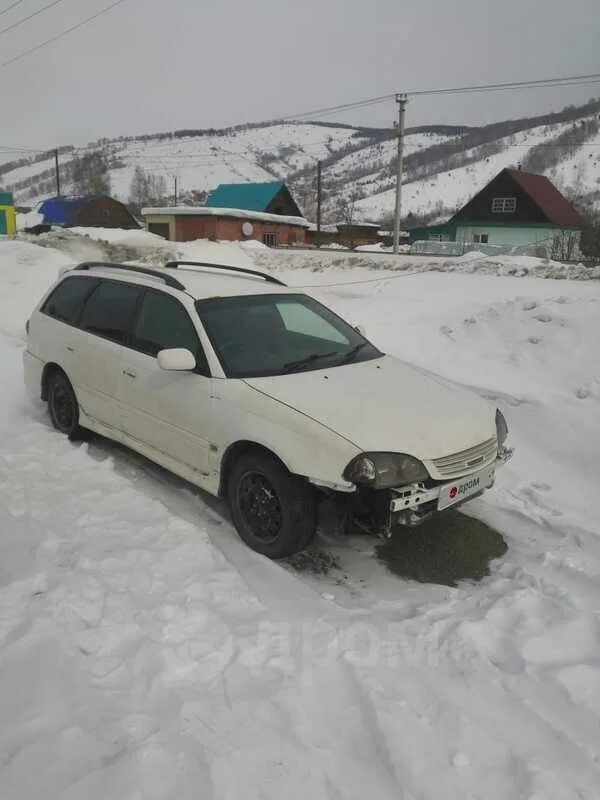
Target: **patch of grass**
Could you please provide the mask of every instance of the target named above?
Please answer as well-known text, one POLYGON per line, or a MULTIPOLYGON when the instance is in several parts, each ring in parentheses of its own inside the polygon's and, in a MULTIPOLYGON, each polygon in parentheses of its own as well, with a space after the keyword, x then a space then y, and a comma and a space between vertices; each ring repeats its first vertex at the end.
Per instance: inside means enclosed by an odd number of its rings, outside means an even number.
POLYGON ((401 577, 425 583, 435 583, 455 587, 461 580, 480 580, 488 574, 490 561, 503 555, 507 550, 507 545, 501 534, 481 521, 465 515, 457 511, 448 511, 432 518, 417 528, 397 528, 390 539, 376 546, 375 550, 379 559, 385 563, 389 570, 401 577))

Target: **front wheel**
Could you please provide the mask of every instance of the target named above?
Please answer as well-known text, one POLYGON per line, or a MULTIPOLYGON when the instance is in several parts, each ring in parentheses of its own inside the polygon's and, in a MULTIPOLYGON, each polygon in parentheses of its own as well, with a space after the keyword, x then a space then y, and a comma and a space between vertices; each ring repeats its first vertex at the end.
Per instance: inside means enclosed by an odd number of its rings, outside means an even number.
POLYGON ((81 432, 79 424, 79 406, 73 389, 66 375, 61 372, 57 372, 50 377, 48 388, 48 407, 51 420, 55 428, 72 439, 77 438, 81 432))
POLYGON ((279 559, 293 554, 305 548, 314 536, 316 528, 316 504, 312 487, 292 474, 276 459, 260 452, 252 452, 242 455, 233 465, 228 482, 228 500, 234 524, 241 538, 254 550, 273 559, 279 559))

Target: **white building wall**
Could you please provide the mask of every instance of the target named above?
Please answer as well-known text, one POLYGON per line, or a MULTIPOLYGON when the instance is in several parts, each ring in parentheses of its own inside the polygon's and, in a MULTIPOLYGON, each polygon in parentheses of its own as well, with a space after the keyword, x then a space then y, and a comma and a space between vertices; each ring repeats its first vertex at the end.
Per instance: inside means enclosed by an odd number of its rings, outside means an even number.
POLYGON ((530 247, 533 254, 549 258, 552 254, 555 240, 560 239, 562 243, 555 252, 559 253, 564 251, 566 247, 564 243, 567 238, 574 237, 574 246, 571 253, 575 256, 579 251, 580 232, 570 229, 564 230, 551 226, 488 226, 484 224, 457 225, 456 241, 460 243, 473 243, 478 236, 477 242, 485 245, 486 242, 481 242, 481 237, 487 234, 487 244, 520 247, 530 247))
POLYGON ((554 227, 536 227, 530 226, 524 227, 488 226, 481 224, 477 225, 457 226, 457 241, 464 242, 473 242, 475 235, 487 234, 489 244, 510 245, 534 245, 540 243, 547 243, 551 245, 554 238, 560 235, 560 231, 554 227))

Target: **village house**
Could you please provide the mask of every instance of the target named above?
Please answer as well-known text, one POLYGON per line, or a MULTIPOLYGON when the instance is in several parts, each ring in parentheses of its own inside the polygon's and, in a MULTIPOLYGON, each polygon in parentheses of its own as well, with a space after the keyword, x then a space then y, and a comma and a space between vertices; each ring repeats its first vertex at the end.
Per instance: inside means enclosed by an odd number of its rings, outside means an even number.
POLYGON ((467 244, 498 245, 518 247, 530 247, 535 254, 549 256, 558 249, 562 251, 576 251, 581 233, 586 224, 584 219, 547 177, 512 169, 504 169, 451 218, 446 223, 410 230, 411 242, 422 241, 454 242, 467 244))
POLYGON ((158 234, 171 241, 188 241, 204 238, 229 241, 257 240, 271 247, 304 244, 309 225, 284 182, 221 184, 209 196, 204 206, 185 206, 141 209, 147 231, 158 234))

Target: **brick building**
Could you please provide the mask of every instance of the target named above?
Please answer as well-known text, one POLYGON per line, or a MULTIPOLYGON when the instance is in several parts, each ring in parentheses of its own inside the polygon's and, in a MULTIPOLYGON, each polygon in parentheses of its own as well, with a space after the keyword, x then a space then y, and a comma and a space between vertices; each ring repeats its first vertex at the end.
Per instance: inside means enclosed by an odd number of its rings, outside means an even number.
POLYGON ((236 208, 196 207, 185 206, 181 207, 143 208, 142 213, 147 231, 158 234, 171 241, 190 241, 202 238, 231 241, 255 240, 260 241, 269 246, 285 246, 306 243, 306 231, 310 224, 301 216, 290 216, 236 208))

